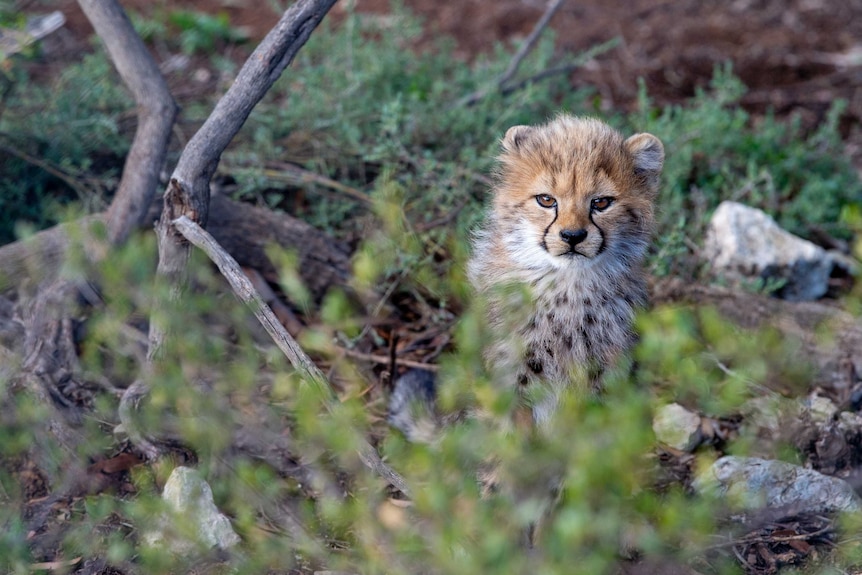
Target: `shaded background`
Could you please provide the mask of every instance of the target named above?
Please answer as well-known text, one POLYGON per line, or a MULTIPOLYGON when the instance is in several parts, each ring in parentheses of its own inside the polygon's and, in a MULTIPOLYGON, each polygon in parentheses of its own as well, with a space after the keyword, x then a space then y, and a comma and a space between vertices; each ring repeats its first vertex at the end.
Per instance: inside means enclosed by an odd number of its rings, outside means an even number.
MULTIPOLYGON (((715 66, 732 61, 735 73, 750 88, 741 104, 756 115, 772 109, 779 115, 797 114, 807 129, 819 124, 833 100, 844 99, 849 103, 840 127, 856 169, 862 171, 862 131, 858 125, 862 112, 862 0, 737 0, 730 2, 704 2, 700 0, 568 0, 552 20, 559 49, 579 52, 615 37, 621 37, 620 45, 571 75, 573 86, 591 85, 601 94, 603 108, 624 111, 634 106, 639 78, 644 78, 650 96, 659 104, 680 102, 708 83, 715 66)), ((497 42, 526 36, 546 7, 543 0, 404 0, 404 5, 424 18, 428 25, 416 48, 422 50, 425 41, 438 34, 451 35, 457 42, 457 54, 467 60, 492 49, 497 42)), ((232 25, 242 27, 254 41, 263 36, 278 19, 277 7, 289 2, 237 0, 187 0, 168 2, 148 0, 123 0, 125 9, 146 14, 161 8, 195 10, 227 14, 232 25)), ((60 9, 67 15, 67 28, 49 40, 47 48, 54 63, 79 57, 79 52, 88 49, 87 38, 92 31, 74 0, 30 0, 24 9, 60 9)), ((389 9, 390 0, 356 0, 357 11, 384 16, 389 9)), ((330 17, 338 19, 345 11, 345 1, 338 3, 330 17)))

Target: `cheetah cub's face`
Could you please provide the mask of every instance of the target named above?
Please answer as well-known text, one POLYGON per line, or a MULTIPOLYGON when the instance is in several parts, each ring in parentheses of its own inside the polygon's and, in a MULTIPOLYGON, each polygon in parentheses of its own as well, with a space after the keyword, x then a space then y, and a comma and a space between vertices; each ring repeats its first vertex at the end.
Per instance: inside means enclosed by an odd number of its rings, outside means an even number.
POLYGON ((653 207, 664 157, 663 145, 655 136, 643 133, 624 139, 619 133, 600 121, 563 115, 543 126, 516 126, 509 129, 503 140, 503 152, 500 157, 499 185, 493 202, 503 241, 511 257, 525 266, 558 268, 587 266, 600 262, 630 263, 642 257, 647 247, 653 224, 653 207))

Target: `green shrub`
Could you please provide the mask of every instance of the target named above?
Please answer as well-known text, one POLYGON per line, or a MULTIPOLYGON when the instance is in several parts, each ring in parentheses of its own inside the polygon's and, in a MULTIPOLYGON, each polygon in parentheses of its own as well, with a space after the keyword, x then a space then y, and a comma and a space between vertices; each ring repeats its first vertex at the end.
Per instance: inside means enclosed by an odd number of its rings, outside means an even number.
POLYGON ((58 205, 78 202, 87 211, 96 211, 106 206, 108 191, 115 189, 124 157, 130 144, 129 136, 120 130, 120 114, 135 109, 104 53, 99 51, 73 64, 45 83, 31 80, 23 66, 13 69, 14 81, 3 103, 3 112, 0 118, 0 244, 15 240, 15 225, 25 222, 42 229, 56 222, 59 215, 58 205))
POLYGON ((686 105, 655 108, 642 86, 639 112, 628 118, 627 124, 632 129, 652 132, 662 139, 666 147, 664 183, 659 200, 659 227, 654 270, 667 273, 674 266, 672 259, 687 251, 684 241, 701 245, 706 224, 713 210, 722 200, 733 200, 763 209, 775 217, 779 224, 794 233, 805 236, 816 226, 838 237, 847 238, 850 232, 839 216, 845 206, 860 203, 862 184, 843 151, 837 123, 847 103, 839 101, 834 104, 823 124, 813 134, 803 134, 797 117, 782 121, 769 114, 756 122, 738 104, 746 89, 732 74, 730 66, 717 68, 709 90, 702 90, 686 105))

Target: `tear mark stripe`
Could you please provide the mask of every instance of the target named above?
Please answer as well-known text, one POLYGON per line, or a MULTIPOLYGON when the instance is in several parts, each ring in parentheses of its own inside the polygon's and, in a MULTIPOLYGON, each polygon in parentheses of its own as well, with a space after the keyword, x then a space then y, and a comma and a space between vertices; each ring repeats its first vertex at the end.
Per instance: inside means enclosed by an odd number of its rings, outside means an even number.
POLYGON ((558 204, 554 206, 554 218, 546 228, 543 234, 541 242, 541 246, 545 251, 549 251, 546 241, 547 234, 558 218, 559 208, 558 204))

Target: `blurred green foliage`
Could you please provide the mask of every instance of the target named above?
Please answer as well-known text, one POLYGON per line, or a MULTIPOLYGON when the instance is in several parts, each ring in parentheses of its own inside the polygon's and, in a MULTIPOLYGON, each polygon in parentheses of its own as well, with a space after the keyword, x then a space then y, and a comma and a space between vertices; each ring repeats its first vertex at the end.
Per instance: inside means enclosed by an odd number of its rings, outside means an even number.
MULTIPOLYGON (((197 556, 176 557, 141 543, 164 509, 158 494, 174 462, 134 467, 129 477, 135 493, 89 495, 74 503, 71 515, 54 519, 55 546, 33 548, 22 511, 29 498, 23 461, 34 457, 54 490, 63 483, 70 458, 82 462, 113 455, 124 435, 117 427, 118 389, 139 378, 146 353, 143 317, 162 323, 176 334, 149 375, 153 387, 136 418, 142 429, 187 447, 243 542, 218 560, 239 573, 286 572, 320 565, 352 573, 613 574, 625 549, 636 549, 645 556, 695 561, 704 573, 740 573, 732 559, 710 547, 721 507, 678 486, 658 490, 651 417, 654 407, 674 400, 716 416, 736 414, 747 399, 763 393, 773 379, 804 386, 808 368, 789 361, 794 347, 771 332, 743 334, 708 311, 658 309, 640 318, 636 367, 610 380, 605 397, 568 397, 548 430, 531 435, 511 432, 507 425, 515 398, 493 385, 480 357, 485 340, 480 302, 468 302, 463 270, 467 230, 477 222, 499 138, 509 125, 542 121, 557 110, 594 113, 589 92, 572 91, 564 79, 536 84, 505 98, 493 92, 470 109, 453 105, 464 94, 490 86, 514 53, 506 45, 468 65, 454 57, 449 39, 417 54, 412 48, 420 23, 400 10, 389 21, 349 15, 339 28, 322 27, 250 119, 236 144, 225 155, 222 170, 237 179, 239 197, 293 210, 336 233, 363 235, 354 264, 359 291, 412 290, 442 312, 453 304, 467 307, 456 329, 456 351, 441 360, 441 404, 448 409, 471 407, 481 415, 453 425, 432 446, 410 444, 382 424, 385 396, 344 360, 336 348, 362 336, 371 313, 337 291, 324 300, 321 326, 304 336, 303 344, 330 362, 340 401, 330 410, 319 390, 299 378, 200 257, 193 259, 192 278, 197 291, 169 309, 153 309, 167 288, 154 283, 155 247, 151 236, 135 237, 92 275, 105 301, 82 327, 81 361, 94 397, 73 454, 62 451, 45 428, 46 411, 22 390, 11 394, 15 408, 0 410, 0 572, 29 573, 36 562, 65 558, 102 556, 115 566, 130 562, 139 573, 177 572, 202 560, 197 556), (285 435, 307 470, 308 483, 281 475, 261 458, 237 454, 232 436, 243 427, 285 435), (317 183, 302 184, 307 200, 290 202, 296 192, 262 170, 275 161, 290 161, 369 193, 371 212, 317 183), (358 437, 379 438, 379 449, 414 489, 412 505, 393 499, 357 458, 358 437), (521 544, 527 528, 538 521, 541 544, 526 554, 521 544), (484 496, 478 476, 493 469, 498 475, 498 490, 484 496), (300 520, 312 538, 291 538, 288 516, 300 520), (456 210, 458 215, 445 225, 422 229, 456 210)), ((859 182, 839 153, 838 106, 816 134, 803 136, 798 125, 768 117, 755 126, 737 104, 743 89, 728 69, 717 71, 712 87, 685 104, 658 110, 643 94, 640 112, 609 119, 623 131, 652 131, 665 142, 668 156, 653 269, 661 274, 680 268, 689 240, 698 241, 709 212, 723 199, 735 198, 766 208, 797 233, 814 223, 839 236, 859 226, 859 182)), ((44 85, 21 70, 0 118, 0 144, 28 155, 2 155, 0 234, 11 240, 16 221, 50 224, 49 202, 78 198, 98 208, 106 199, 64 186, 97 179, 99 190, 111 188, 118 163, 102 171, 95 158, 121 158, 129 144, 119 118, 131 105, 99 51, 44 85)), ((177 48, 192 53, 233 37, 216 17, 211 30, 190 20, 205 35, 177 48)), ((303 297, 294 257, 276 254, 285 291, 303 297)), ((555 59, 553 40, 546 37, 522 68, 543 70, 555 59)), ((167 36, 165 21, 138 28, 167 36)), ((707 447, 698 456, 704 465, 718 454, 707 447)))

